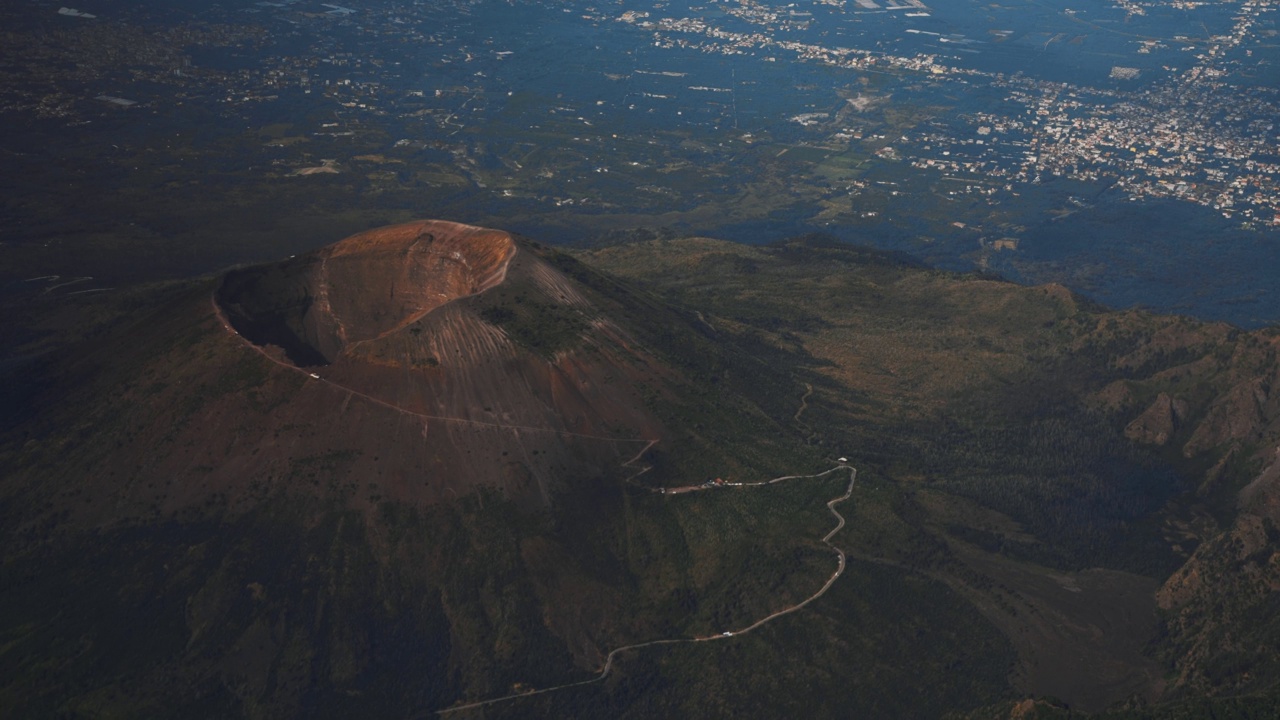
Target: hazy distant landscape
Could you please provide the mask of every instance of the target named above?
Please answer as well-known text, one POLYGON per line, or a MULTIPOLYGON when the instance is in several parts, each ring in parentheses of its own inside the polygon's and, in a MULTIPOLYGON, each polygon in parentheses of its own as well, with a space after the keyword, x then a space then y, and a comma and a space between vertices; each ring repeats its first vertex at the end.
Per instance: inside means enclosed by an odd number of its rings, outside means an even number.
POLYGON ((5 128, 4 277, 8 283, 42 275, 95 276, 100 288, 120 281, 179 276, 295 253, 386 222, 429 216, 499 225, 553 242, 588 242, 617 231, 646 226, 758 244, 817 229, 848 241, 905 250, 944 268, 985 268, 1024 282, 1060 281, 1114 306, 1139 304, 1256 326, 1280 317, 1280 303, 1269 289, 1280 203, 1274 7, 1266 0, 1241 4, 1129 2, 1073 9, 1038 4, 823 2, 801 6, 760 4, 479 2, 367 3, 350 7, 308 2, 85 5, 69 16, 44 3, 24 3, 6 8, 0 119, 5 128))

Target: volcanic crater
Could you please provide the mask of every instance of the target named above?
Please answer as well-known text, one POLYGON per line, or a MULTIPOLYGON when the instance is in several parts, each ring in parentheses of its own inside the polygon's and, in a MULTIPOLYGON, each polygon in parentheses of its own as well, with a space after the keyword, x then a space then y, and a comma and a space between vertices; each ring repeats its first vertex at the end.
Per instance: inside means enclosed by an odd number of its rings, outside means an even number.
POLYGON ((274 265, 228 272, 217 294, 217 301, 229 322, 242 337, 261 347, 279 347, 289 361, 300 368, 330 365, 350 346, 384 337, 402 329, 448 302, 484 291, 502 282, 518 249, 512 237, 505 232, 440 221, 420 221, 366 231, 309 254, 274 265))

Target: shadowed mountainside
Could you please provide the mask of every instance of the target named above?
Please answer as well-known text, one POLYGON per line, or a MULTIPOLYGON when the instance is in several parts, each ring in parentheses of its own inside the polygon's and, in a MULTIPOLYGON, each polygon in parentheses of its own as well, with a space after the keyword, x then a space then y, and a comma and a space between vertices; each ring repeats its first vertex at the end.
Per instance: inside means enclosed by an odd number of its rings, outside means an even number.
POLYGON ((5 541, 0 616, 5 617, 0 703, 29 718, 64 713, 180 714, 180 708, 261 717, 404 713, 510 692, 514 684, 552 685, 589 674, 612 647, 671 634, 700 633, 758 618, 807 595, 831 573, 822 544, 827 486, 671 503, 627 480, 655 485, 703 482, 709 473, 754 480, 819 466, 794 431, 772 419, 792 413, 803 388, 749 353, 713 342, 694 319, 539 244, 503 233, 441 222, 419 222, 368 232, 310 255, 132 298, 110 328, 22 370, 33 391, 28 419, 4 435, 0 512, 5 541), (709 513, 729 523, 708 535, 709 513), (794 510, 770 517, 768 507, 794 510))
POLYGON ((1277 333, 1096 307, 1058 286, 1025 288, 983 277, 935 272, 898 256, 806 238, 761 248, 703 239, 633 243, 572 256, 502 232, 432 221, 376 229, 307 255, 205 281, 104 298, 64 300, 49 326, 92 314, 103 320, 57 351, 7 369, 25 405, 0 435, 0 527, 5 541, 0 580, 0 703, 16 716, 331 717, 410 715, 591 677, 611 647, 739 628, 809 595, 832 574, 826 502, 844 490, 837 480, 663 495, 645 488, 814 473, 844 455, 860 470, 836 542, 850 560, 823 598, 740 639, 621 654, 605 682, 485 707, 485 716, 939 717, 951 711, 995 718, 1066 709, 1014 700, 1052 695, 1086 711, 1127 703, 1138 718, 1176 708, 1274 708, 1280 672, 1274 660, 1276 567, 1277 333))

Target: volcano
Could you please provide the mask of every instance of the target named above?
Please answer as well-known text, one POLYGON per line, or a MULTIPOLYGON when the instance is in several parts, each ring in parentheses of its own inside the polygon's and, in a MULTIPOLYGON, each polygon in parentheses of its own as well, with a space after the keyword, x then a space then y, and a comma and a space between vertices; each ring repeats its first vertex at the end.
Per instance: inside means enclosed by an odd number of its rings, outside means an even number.
MULTIPOLYGON (((688 616, 703 633, 713 607, 692 615, 672 586, 713 587, 738 571, 733 562, 691 554, 684 520, 664 504, 657 486, 796 467, 797 457, 812 463, 796 433, 770 418, 788 416, 802 391, 787 374, 749 352, 722 344, 704 322, 538 243, 500 231, 440 221, 423 221, 371 230, 305 255, 140 293, 112 329, 39 364, 29 421, 4 436, 11 469, 0 484, 0 511, 7 540, 0 613, 20 637, 0 663, 20 717, 80 712, 108 693, 111 712, 156 716, 187 707, 218 715, 305 716, 397 715, 582 677, 622 642, 672 631, 672 617, 688 616), (62 669, 41 677, 26 657, 43 657, 62 669), (785 410, 749 397, 785 396, 785 410)), ((817 550, 771 542, 754 554, 778 564, 783 575, 828 572, 817 550)), ((775 607, 754 608, 725 595, 723 617, 755 616, 775 607)), ((745 525, 721 534, 753 543, 745 525)))
MULTIPOLYGON (((637 456, 663 439, 664 425, 645 398, 676 398, 685 379, 608 313, 619 301, 571 279, 548 259, 556 253, 506 233, 436 220, 373 229, 301 257, 226 273, 211 291, 204 284, 139 323, 133 330, 88 352, 69 373, 99 382, 87 395, 102 401, 110 418, 54 473, 68 484, 50 495, 50 477, 41 479, 43 500, 92 526, 134 519, 198 515, 216 505, 238 513, 277 495, 321 496, 369 509, 386 500, 422 507, 488 487, 526 504, 547 507, 576 483, 604 482, 638 474, 645 466, 637 456)), ((669 327, 684 321, 667 311, 656 316, 669 327)))
POLYGON ((662 425, 636 394, 638 384, 663 384, 662 364, 529 243, 522 244, 505 232, 438 221, 423 221, 368 231, 308 255, 277 264, 227 273, 215 295, 215 307, 229 333, 304 382, 300 403, 333 403, 345 442, 320 433, 327 447, 349 445, 377 458, 378 467, 352 467, 356 473, 382 473, 381 495, 415 503, 438 501, 489 483, 548 505, 568 477, 605 477, 660 438, 662 425))

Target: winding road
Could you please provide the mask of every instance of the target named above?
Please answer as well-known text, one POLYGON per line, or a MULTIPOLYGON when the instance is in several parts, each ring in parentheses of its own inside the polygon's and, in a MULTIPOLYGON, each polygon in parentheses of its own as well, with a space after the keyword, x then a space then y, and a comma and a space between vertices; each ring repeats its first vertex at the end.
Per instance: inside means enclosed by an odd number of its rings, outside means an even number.
MULTIPOLYGON (((583 434, 546 427, 508 425, 455 417, 429 415, 412 411, 326 379, 306 369, 284 362, 242 336, 233 327, 214 297, 210 297, 214 314, 225 330, 249 349, 255 351, 276 365, 370 402, 404 414, 428 420, 469 424, 516 430, 547 432, 563 435, 615 442, 644 443, 644 447, 622 466, 636 469, 625 481, 652 493, 670 495, 729 488, 749 488, 766 486, 792 480, 824 478, 834 473, 846 471, 850 474, 844 493, 825 503, 838 522, 821 540, 837 555, 837 568, 816 592, 796 604, 783 608, 739 629, 706 636, 664 638, 618 647, 609 652, 597 676, 584 680, 462 704, 435 711, 435 715, 444 715, 495 704, 592 684, 604 680, 612 671, 615 660, 620 654, 657 646, 725 640, 753 631, 783 616, 796 612, 826 594, 846 569, 846 553, 830 541, 844 527, 846 520, 834 507, 851 497, 857 474, 856 469, 843 463, 817 474, 783 476, 760 482, 709 484, 668 488, 657 488, 635 483, 636 478, 650 470, 651 466, 641 464, 641 457, 659 441, 655 439, 609 437, 583 434)), ((795 418, 798 422, 812 392, 812 386, 806 386, 807 390, 795 418)), ((420 718, 433 714, 429 712, 411 717, 420 718)))
MULTIPOLYGON (((849 480, 844 492, 825 503, 838 522, 821 540, 837 555, 837 569, 816 592, 800 602, 772 613, 742 628, 713 635, 659 639, 620 647, 609 652, 602 667, 596 676, 585 680, 467 703, 436 711, 436 715, 444 715, 485 706, 592 684, 604 680, 612 670, 615 659, 622 653, 657 646, 725 640, 753 631, 778 618, 796 612, 826 594, 845 570, 847 559, 844 551, 832 543, 831 539, 843 528, 846 522, 835 506, 850 498, 856 481, 857 470, 843 463, 819 474, 785 476, 754 483, 726 483, 722 485, 702 485, 666 489, 667 494, 708 490, 730 487, 760 487, 791 480, 822 478, 841 471, 849 472, 849 480)), ((646 488, 653 492, 663 492, 659 489, 646 488)), ((412 716, 419 719, 426 715, 412 716)))

